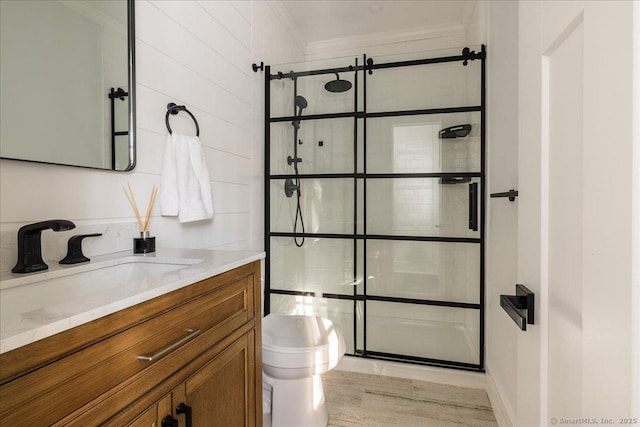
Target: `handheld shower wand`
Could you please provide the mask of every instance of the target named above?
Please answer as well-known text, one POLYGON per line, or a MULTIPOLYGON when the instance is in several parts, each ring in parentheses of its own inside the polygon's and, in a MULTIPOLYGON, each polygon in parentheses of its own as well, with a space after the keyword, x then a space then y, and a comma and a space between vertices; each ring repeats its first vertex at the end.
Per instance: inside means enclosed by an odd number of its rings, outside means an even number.
MULTIPOLYGON (((298 117, 302 115, 302 110, 306 108, 307 108, 308 104, 307 99, 302 96, 299 95, 295 97, 295 107, 299 109, 297 111, 294 117, 298 117)), ((300 121, 295 119, 291 122, 297 132, 300 126, 300 121)), ((297 137, 294 139, 297 140, 297 137)))
MULTIPOLYGON (((300 185, 298 165, 302 160, 302 159, 298 157, 297 149, 298 141, 298 131, 300 127, 300 120, 293 119, 292 124, 294 128, 294 153, 293 157, 289 156, 287 158, 287 163, 294 166, 295 180, 290 178, 285 180, 284 190, 287 197, 292 197, 294 192, 296 193, 296 212, 294 224, 294 234, 297 230, 299 220, 300 222, 303 235, 305 230, 300 201, 301 194, 300 189, 300 185)), ((294 117, 301 117, 303 109, 307 108, 308 102, 303 96, 297 95, 294 101, 294 106, 298 109, 294 117)), ((297 237, 294 237, 295 246, 301 247, 304 243, 304 236, 299 243, 297 237)))

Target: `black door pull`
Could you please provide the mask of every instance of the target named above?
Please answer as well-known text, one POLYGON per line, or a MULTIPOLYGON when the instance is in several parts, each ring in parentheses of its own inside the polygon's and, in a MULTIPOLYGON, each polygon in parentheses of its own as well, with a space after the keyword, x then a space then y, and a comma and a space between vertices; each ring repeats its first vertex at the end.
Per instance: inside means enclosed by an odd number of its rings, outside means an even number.
POLYGON ((162 419, 161 423, 161 427, 179 427, 179 425, 178 420, 174 418, 170 415, 167 415, 166 417, 162 419))
POLYGON ((469 184, 469 229, 474 231, 478 231, 478 182, 469 184))
POLYGON ((527 327, 527 324, 534 324, 535 294, 522 284, 516 284, 516 295, 500 295, 500 305, 518 326, 522 331, 526 331, 527 327))
POLYGON ((192 408, 184 403, 180 403, 176 408, 176 413, 179 415, 185 414, 185 421, 186 427, 192 427, 192 408))

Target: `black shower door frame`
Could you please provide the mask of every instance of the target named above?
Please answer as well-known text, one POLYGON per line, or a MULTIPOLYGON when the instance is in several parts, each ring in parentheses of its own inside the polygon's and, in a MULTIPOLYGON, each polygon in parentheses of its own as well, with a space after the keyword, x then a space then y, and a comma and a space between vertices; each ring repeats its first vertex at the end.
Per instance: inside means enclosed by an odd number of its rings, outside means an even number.
POLYGON ((270 295, 307 296, 338 300, 348 300, 353 302, 353 331, 355 356, 371 359, 387 360, 465 370, 484 372, 485 258, 485 164, 486 48, 483 44, 479 53, 465 48, 461 55, 375 64, 371 58, 363 57, 363 66, 355 59, 353 65, 343 67, 284 73, 271 74, 271 66, 264 67, 265 101, 264 131, 265 139, 264 176, 265 266, 264 315, 270 314, 270 295), (295 178, 294 174, 271 174, 271 123, 342 118, 354 119, 354 148, 353 173, 298 174, 296 179, 339 179, 352 178, 354 182, 354 221, 352 234, 281 232, 271 231, 270 209, 271 205, 270 184, 272 180, 295 178), (367 147, 366 118, 457 113, 480 112, 480 172, 389 173, 367 173, 366 151, 367 147), (419 236, 378 235, 368 234, 366 229, 367 217, 367 180, 403 178, 458 178, 478 178, 480 184, 479 203, 478 238, 419 236), (367 295, 367 240, 417 241, 426 242, 471 243, 480 245, 479 302, 473 303, 367 295), (479 310, 479 347, 478 364, 371 351, 367 349, 367 326, 366 313, 367 301, 374 301, 470 309, 479 310), (466 62, 475 60, 481 60, 480 83, 480 105, 446 108, 423 109, 383 112, 367 112, 366 92, 367 88, 367 77, 377 69, 384 69, 450 62, 466 62), (274 289, 270 285, 270 243, 272 237, 343 239, 352 239, 354 247, 353 280, 357 279, 357 260, 358 242, 362 242, 363 276, 364 293, 358 294, 355 286, 353 295, 274 289), (298 116, 294 115, 282 117, 270 117, 270 80, 285 79, 295 79, 299 77, 354 72, 354 107, 352 112, 298 116), (363 120, 363 164, 362 172, 358 172, 358 119, 363 120), (358 349, 357 332, 357 316, 358 302, 363 306, 363 349, 358 349), (363 232, 358 232, 358 180, 363 183, 363 232), (358 110, 358 71, 363 71, 363 110, 358 110))

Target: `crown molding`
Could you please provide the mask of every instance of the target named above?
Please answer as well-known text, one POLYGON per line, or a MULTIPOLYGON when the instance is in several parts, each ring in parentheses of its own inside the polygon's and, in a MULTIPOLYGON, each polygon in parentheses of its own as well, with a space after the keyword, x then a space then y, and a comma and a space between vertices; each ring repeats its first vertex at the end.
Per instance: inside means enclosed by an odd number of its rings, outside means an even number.
POLYGON ((466 37, 470 22, 473 9, 471 5, 471 10, 465 14, 466 22, 453 25, 421 27, 385 32, 373 33, 365 35, 349 37, 312 42, 306 44, 305 55, 311 55, 318 54, 329 50, 334 51, 353 49, 363 49, 367 47, 423 40, 455 36, 461 36, 466 37))

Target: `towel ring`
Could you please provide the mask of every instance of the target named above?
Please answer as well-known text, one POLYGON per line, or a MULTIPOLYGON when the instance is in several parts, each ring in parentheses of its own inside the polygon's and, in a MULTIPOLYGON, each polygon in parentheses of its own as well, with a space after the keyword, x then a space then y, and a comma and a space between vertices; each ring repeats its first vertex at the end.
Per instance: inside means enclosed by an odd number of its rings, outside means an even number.
POLYGON ((169 114, 176 115, 181 111, 185 111, 186 113, 190 115, 194 122, 196 127, 196 136, 199 136, 199 126, 197 121, 194 115, 183 105, 177 105, 174 103, 169 103, 167 106, 167 112, 165 118, 166 126, 170 134, 172 134, 172 130, 169 123, 169 114))

